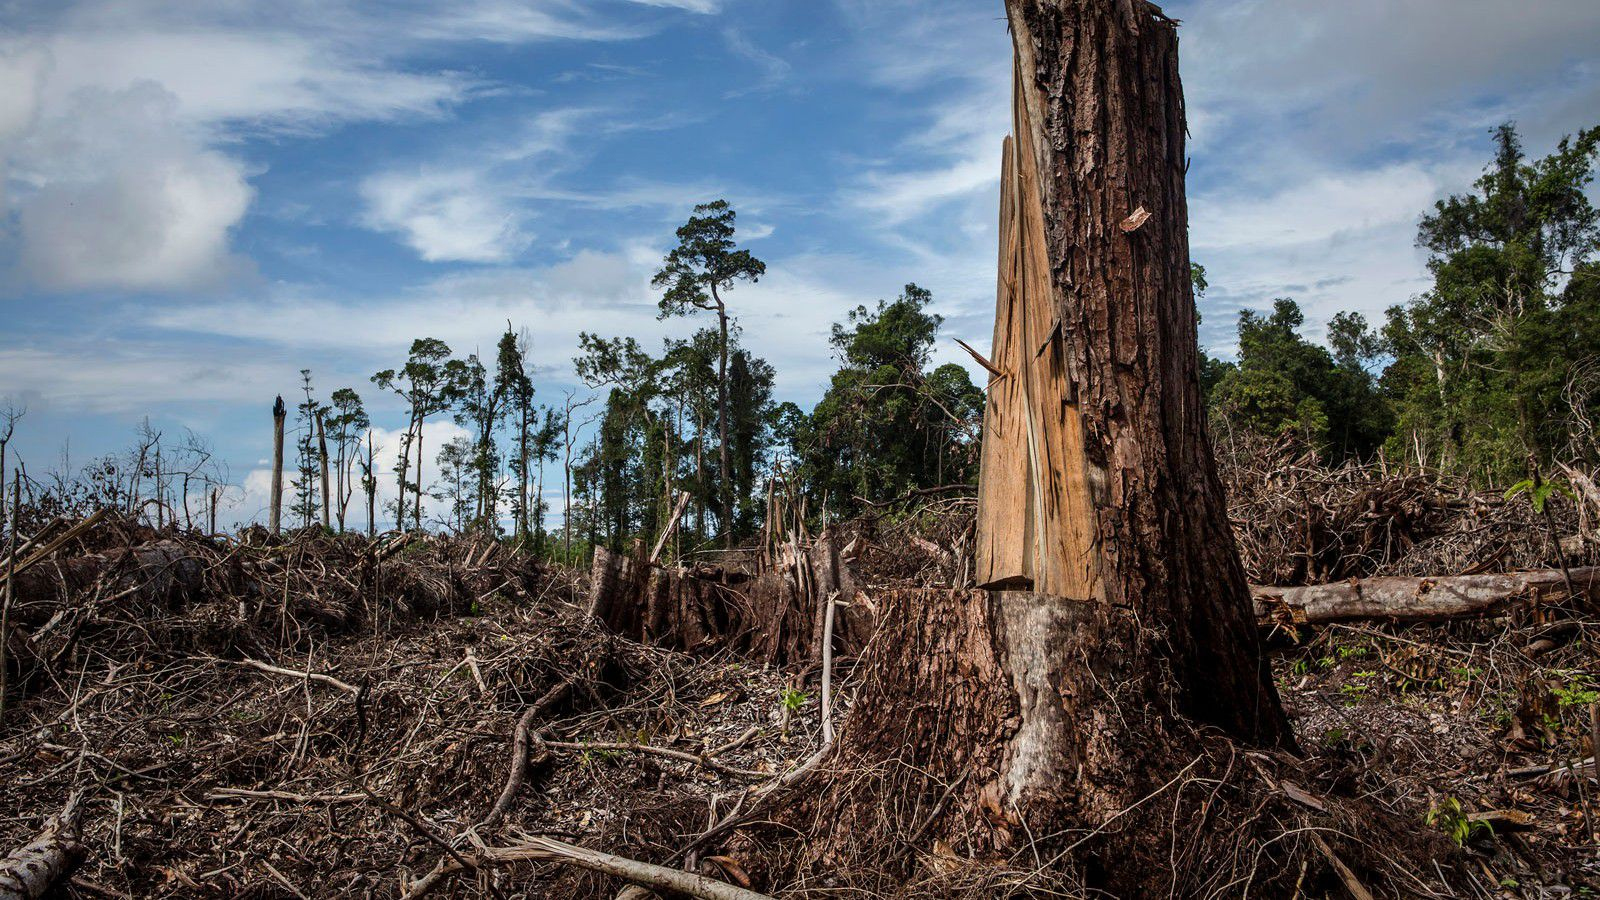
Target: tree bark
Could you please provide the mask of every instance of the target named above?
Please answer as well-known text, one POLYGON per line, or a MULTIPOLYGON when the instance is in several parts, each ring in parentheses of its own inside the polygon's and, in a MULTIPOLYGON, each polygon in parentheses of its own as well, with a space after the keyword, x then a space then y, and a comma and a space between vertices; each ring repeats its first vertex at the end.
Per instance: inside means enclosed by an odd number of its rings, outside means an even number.
POLYGON ((1201 406, 1185 200, 1184 118, 1175 25, 1144 0, 1006 0, 1016 53, 1013 147, 1005 155, 1003 249, 995 363, 1009 383, 987 410, 978 543, 987 555, 986 591, 908 591, 877 598, 880 626, 860 667, 862 688, 842 733, 835 771, 872 772, 816 803, 833 836, 818 843, 813 860, 883 866, 862 856, 862 834, 915 834, 944 843, 960 857, 1072 854, 1086 887, 1130 897, 1150 890, 1185 895, 1200 867, 1178 870, 1172 821, 1195 816, 1193 845, 1217 851, 1236 826, 1179 789, 1151 806, 1140 805, 1194 773, 1221 786, 1232 766, 1229 740, 1265 748, 1292 747, 1292 733, 1261 655, 1246 582, 1228 522, 1201 406))
POLYGON ((74 793, 60 812, 47 821, 39 834, 29 843, 0 860, 0 900, 35 900, 46 895, 55 884, 75 867, 85 852, 78 839, 78 822, 82 809, 81 794, 74 793))
POLYGON ((725 306, 717 296, 716 285, 712 284, 712 292, 717 304, 720 331, 718 381, 719 463, 719 492, 724 540, 725 549, 732 549, 734 540, 733 527, 733 503, 728 441, 728 318, 725 306))
POLYGON ((276 400, 273 409, 274 430, 273 435, 273 462, 270 505, 270 530, 275 535, 281 532, 281 519, 284 449, 284 426, 286 415, 286 408, 280 395, 276 400))
POLYGON ((316 426, 320 472, 320 484, 322 499, 322 524, 324 529, 329 529, 331 525, 331 511, 333 499, 330 490, 330 465, 325 430, 324 418, 322 412, 318 411, 316 415, 316 426))

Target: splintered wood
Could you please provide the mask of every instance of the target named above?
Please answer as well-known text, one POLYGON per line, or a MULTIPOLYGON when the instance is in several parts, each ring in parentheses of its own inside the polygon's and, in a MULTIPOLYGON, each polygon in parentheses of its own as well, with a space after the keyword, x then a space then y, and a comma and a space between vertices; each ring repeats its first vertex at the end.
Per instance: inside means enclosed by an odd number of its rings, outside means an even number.
POLYGON ((1083 426, 1066 372, 1065 355, 1070 351, 1058 317, 1046 241, 1037 136, 1027 92, 1033 89, 1022 76, 1020 64, 1014 67, 1014 136, 1004 140, 999 227, 999 271, 990 381, 985 412, 977 517, 976 575, 979 587, 1019 590, 1083 600, 1103 597, 1098 571, 1095 514, 1086 473, 1083 426))

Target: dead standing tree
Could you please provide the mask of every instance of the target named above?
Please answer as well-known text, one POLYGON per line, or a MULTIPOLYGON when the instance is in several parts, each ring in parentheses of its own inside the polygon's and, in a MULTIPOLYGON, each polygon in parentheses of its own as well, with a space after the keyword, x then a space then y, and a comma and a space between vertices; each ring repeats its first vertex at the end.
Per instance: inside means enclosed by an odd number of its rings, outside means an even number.
POLYGON ((270 503, 270 530, 275 535, 281 532, 281 519, 286 408, 281 395, 276 397, 272 410, 274 424, 273 443, 273 462, 270 503))
POLYGON ((861 688, 831 768, 867 774, 803 807, 830 830, 805 856, 828 871, 892 872, 908 858, 871 835, 901 834, 921 851, 938 842, 946 859, 1022 855, 1030 869, 1046 858, 1091 886, 1129 896, 1157 888, 1185 895, 1209 879, 1229 877, 1216 859, 1242 839, 1218 795, 1248 802, 1250 788, 1268 792, 1267 774, 1242 787, 1234 741, 1266 750, 1292 747, 1292 733, 1258 646, 1246 582, 1226 516, 1201 407, 1187 237, 1185 131, 1175 24, 1144 0, 1006 0, 1015 46, 1014 137, 1006 142, 994 371, 986 417, 978 526, 980 590, 950 592, 906 591, 877 596, 880 630, 862 663, 861 688))

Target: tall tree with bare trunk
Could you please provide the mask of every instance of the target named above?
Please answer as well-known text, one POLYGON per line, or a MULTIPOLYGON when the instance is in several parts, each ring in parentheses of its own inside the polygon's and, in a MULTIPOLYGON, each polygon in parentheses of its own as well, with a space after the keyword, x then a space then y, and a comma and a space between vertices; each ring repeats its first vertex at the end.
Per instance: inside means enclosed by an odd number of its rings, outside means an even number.
POLYGON ((718 371, 719 491, 724 546, 731 548, 733 540, 733 492, 729 438, 728 375, 730 318, 723 294, 739 281, 756 282, 765 272, 765 264, 745 249, 737 249, 734 241, 736 213, 724 199, 696 206, 692 217, 676 231, 680 243, 669 252, 652 283, 667 290, 660 302, 660 317, 689 314, 694 309, 716 311, 720 333, 718 371))

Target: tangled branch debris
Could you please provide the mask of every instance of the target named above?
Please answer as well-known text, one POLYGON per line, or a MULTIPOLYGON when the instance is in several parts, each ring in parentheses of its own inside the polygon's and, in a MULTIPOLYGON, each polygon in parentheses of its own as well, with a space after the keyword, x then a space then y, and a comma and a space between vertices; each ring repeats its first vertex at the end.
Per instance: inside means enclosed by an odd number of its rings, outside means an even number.
MULTIPOLYGON (((16 579, 7 645, 12 703, 0 728, 0 777, 15 802, 0 824, 11 897, 54 884, 65 896, 317 896, 612 897, 628 882, 669 893, 683 886, 790 896, 1005 896, 1078 890, 1074 856, 969 857, 946 841, 952 818, 996 815, 970 806, 971 779, 840 759, 821 727, 823 681, 844 723, 870 685, 861 655, 884 642, 873 621, 906 590, 959 587, 971 578, 971 499, 931 494, 838 526, 828 540, 776 536, 755 563, 702 568, 618 567, 642 609, 602 597, 603 625, 590 618, 589 576, 541 566, 486 540, 393 534, 371 540, 307 531, 279 541, 254 531, 229 540, 145 527, 109 514, 85 528, 61 521, 21 556, 73 534, 16 579), (794 819, 809 797, 873 798, 846 857, 807 856, 796 847, 844 848, 830 819, 794 819), (673 621, 704 624, 697 638, 663 628, 673 621), (782 610, 781 639, 754 633, 782 610), (829 638, 826 599, 844 600, 829 638)), ((1344 522, 1337 544, 1355 556, 1322 569, 1346 580, 1257 590, 1259 615, 1281 633, 1272 663, 1305 756, 1295 761, 1247 757, 1219 744, 1163 792, 1103 827, 1170 829, 1172 809, 1253 823, 1230 847, 1196 845, 1175 830, 1171 865, 1226 895, 1240 883, 1350 892, 1340 865, 1376 894, 1400 884, 1349 812, 1368 802, 1453 847, 1447 822, 1474 856, 1433 858, 1494 894, 1502 883, 1600 888, 1587 847, 1597 826, 1590 704, 1600 702, 1594 619, 1566 597, 1559 561, 1583 591, 1600 581, 1588 543, 1555 548, 1532 527, 1515 534, 1516 503, 1452 493, 1444 482, 1367 469, 1328 474, 1294 463, 1274 484, 1327 485, 1322 513, 1258 492, 1239 509, 1278 509, 1276 523, 1235 522, 1256 566, 1301 565, 1299 522, 1344 522), (1388 497, 1359 516, 1328 513, 1339 496, 1388 497), (1362 523, 1398 505, 1432 512, 1406 521, 1362 523), (1242 802, 1257 793, 1240 779, 1271 785, 1270 801, 1242 802)), ((1068 848, 1106 835, 1035 836, 1068 848)), ((1576 511, 1557 504, 1555 518, 1566 526, 1576 511)))

